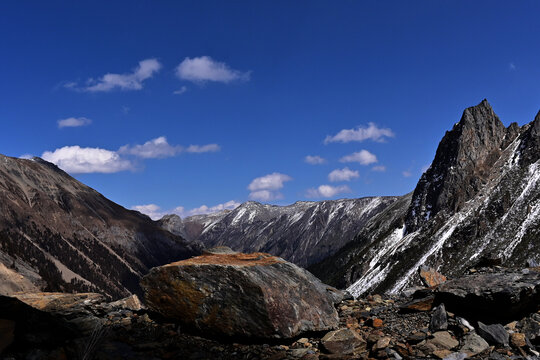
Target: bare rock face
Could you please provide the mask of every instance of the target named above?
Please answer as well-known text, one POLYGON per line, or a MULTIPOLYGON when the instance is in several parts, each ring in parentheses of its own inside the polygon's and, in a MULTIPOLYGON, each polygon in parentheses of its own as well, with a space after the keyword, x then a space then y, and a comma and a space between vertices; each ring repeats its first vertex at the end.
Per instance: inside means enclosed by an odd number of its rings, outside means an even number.
POLYGON ((461 314, 470 319, 483 321, 489 324, 501 322, 506 323, 515 318, 519 318, 527 313, 538 311, 540 302, 540 271, 533 269, 526 269, 522 272, 518 272, 509 270, 504 272, 468 275, 458 279, 450 280, 438 287, 435 293, 436 302, 443 302, 450 311, 461 314))
POLYGON ((336 290, 325 285, 311 274, 299 267, 280 258, 263 253, 214 253, 208 252, 203 255, 152 269, 141 281, 148 307, 166 317, 206 333, 223 336, 236 336, 256 338, 290 338, 304 332, 330 330, 338 327, 338 316, 334 306, 336 290))

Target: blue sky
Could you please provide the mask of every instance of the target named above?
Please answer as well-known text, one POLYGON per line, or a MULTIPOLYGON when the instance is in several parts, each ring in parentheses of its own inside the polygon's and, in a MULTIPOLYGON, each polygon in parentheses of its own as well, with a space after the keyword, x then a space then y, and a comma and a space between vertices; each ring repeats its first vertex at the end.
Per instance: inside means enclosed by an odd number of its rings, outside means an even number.
POLYGON ((431 162, 439 140, 460 117, 463 109, 487 98, 505 124, 530 122, 540 107, 540 25, 537 20, 540 4, 534 1, 507 2, 499 1, 423 1, 119 1, 111 2, 5 1, 0 3, 0 118, 2 122, 0 153, 15 157, 34 155, 53 161, 72 175, 125 207, 139 209, 156 217, 172 211, 185 215, 228 207, 252 199, 275 204, 286 204, 301 200, 314 200, 377 195, 399 195, 412 191, 424 168, 431 162))

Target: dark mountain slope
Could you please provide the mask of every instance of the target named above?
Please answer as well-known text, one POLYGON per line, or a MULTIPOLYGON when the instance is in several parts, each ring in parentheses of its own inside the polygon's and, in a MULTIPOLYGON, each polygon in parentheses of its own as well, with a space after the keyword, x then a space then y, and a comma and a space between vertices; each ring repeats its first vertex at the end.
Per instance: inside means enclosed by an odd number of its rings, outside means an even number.
POLYGON ((190 256, 197 252, 181 238, 159 228, 150 218, 137 212, 128 210, 109 200, 94 190, 79 182, 52 164, 37 158, 30 160, 12 158, 0 155, 0 262, 24 277, 41 289, 59 291, 98 291, 117 298, 139 290, 138 280, 151 267, 190 256))

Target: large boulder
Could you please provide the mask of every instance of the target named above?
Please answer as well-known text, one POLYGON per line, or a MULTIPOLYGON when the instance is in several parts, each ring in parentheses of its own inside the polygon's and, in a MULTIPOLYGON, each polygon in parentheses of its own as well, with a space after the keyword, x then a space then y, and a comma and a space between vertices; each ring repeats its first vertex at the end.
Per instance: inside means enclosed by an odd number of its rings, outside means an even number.
POLYGON ((334 305, 337 290, 324 284, 310 273, 303 269, 278 257, 262 253, 245 254, 228 251, 213 252, 209 251, 200 256, 154 268, 141 281, 148 307, 163 316, 207 334, 261 338, 292 338, 303 332, 331 330, 339 325, 338 315, 334 305))
POLYGON ((539 310, 540 298, 540 271, 533 269, 525 269, 521 271, 505 270, 499 272, 467 275, 461 278, 450 280, 438 286, 435 292, 435 303, 444 303, 448 310, 471 320, 480 321, 490 324, 497 323, 507 323, 515 319, 519 319, 528 314, 539 310))

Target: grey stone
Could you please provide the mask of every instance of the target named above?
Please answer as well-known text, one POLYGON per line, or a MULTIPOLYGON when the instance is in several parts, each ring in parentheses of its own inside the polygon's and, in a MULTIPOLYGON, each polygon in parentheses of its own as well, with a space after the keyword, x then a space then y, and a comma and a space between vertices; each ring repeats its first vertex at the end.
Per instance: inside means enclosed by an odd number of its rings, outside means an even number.
POLYGON ((432 315, 429 326, 429 330, 432 332, 435 332, 448 329, 447 315, 446 310, 444 304, 441 304, 435 308, 432 315))
POLYGON ((478 334, 488 342, 494 345, 499 345, 508 346, 509 342, 509 335, 508 333, 501 324, 486 325, 481 322, 478 322, 478 334))
POLYGON ((480 336, 474 332, 471 332, 466 334, 462 340, 462 345, 459 351, 466 353, 470 356, 476 355, 484 351, 489 348, 489 344, 480 336))

